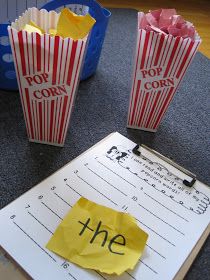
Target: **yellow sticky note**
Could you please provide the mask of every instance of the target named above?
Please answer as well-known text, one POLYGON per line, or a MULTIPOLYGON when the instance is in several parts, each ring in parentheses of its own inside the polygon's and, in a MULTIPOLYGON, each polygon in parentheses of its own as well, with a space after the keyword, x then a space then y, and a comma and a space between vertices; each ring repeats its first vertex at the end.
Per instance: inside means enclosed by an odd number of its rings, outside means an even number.
POLYGON ((94 18, 92 18, 88 13, 84 16, 77 15, 72 12, 67 8, 65 8, 61 10, 61 14, 60 14, 57 26, 57 34, 55 35, 61 36, 64 38, 69 37, 75 40, 84 38, 89 32, 95 23, 96 22, 94 18))
POLYGON ((135 219, 130 214, 119 212, 107 207, 95 203, 84 198, 80 198, 67 215, 58 227, 46 247, 50 250, 56 253, 66 259, 85 268, 93 269, 108 274, 115 274, 119 275, 128 269, 133 269, 143 252, 148 236, 148 234, 138 227, 135 219))
POLYGON ((35 32, 41 35, 46 32, 32 21, 29 22, 29 23, 24 26, 23 30, 24 30, 30 33, 35 32))

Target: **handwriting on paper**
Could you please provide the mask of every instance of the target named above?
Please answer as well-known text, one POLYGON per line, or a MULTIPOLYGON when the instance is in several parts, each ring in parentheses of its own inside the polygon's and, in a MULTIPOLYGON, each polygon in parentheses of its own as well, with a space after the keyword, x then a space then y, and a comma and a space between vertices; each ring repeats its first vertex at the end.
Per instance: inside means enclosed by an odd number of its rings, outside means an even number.
MULTIPOLYGON (((83 225, 82 229, 79 234, 81 237, 86 230, 87 229, 93 232, 92 238, 90 240, 91 245, 95 240, 97 236, 102 234, 103 236, 102 241, 100 246, 103 247, 104 247, 107 242, 108 236, 109 235, 108 230, 102 230, 101 227, 102 222, 100 220, 99 222, 96 229, 95 230, 89 226, 88 226, 90 222, 90 218, 89 217, 85 223, 84 223, 80 221, 78 222, 83 225)), ((124 236, 120 234, 117 234, 111 238, 108 244, 108 250, 112 253, 120 255, 124 255, 124 252, 116 251, 116 249, 113 249, 113 245, 115 244, 123 246, 127 245, 126 244, 126 240, 124 236)))
POLYGON ((135 218, 126 213, 119 212, 110 208, 97 204, 82 197, 77 202, 72 208, 56 230, 53 236, 47 244, 47 248, 68 260, 85 268, 93 269, 110 274, 114 273, 119 275, 128 269, 133 269, 141 256, 145 246, 148 235, 138 227, 135 218))

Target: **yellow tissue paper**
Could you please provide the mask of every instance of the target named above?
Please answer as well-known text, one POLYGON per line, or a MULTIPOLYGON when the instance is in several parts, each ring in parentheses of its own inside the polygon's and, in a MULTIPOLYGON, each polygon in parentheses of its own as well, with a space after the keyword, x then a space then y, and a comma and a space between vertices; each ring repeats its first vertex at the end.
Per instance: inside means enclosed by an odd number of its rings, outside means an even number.
POLYGON ((96 22, 94 18, 92 18, 88 13, 84 16, 77 15, 72 12, 67 8, 61 9, 61 13, 59 17, 57 27, 57 31, 56 35, 62 36, 64 38, 69 37, 75 40, 84 38, 89 32, 95 23, 96 22))
POLYGON ((56 36, 57 32, 57 30, 55 29, 49 29, 49 34, 52 36, 56 36))
POLYGON ((42 29, 32 21, 29 22, 29 23, 24 26, 23 30, 24 30, 30 33, 35 32, 41 35, 45 33, 46 32, 42 29))
MULTIPOLYGON (((77 15, 69 10, 68 8, 63 8, 65 9, 62 9, 59 17, 56 29, 49 29, 48 33, 52 36, 60 36, 64 38, 68 37, 73 39, 74 40, 83 39, 89 32, 95 23, 96 22, 94 18, 92 18, 88 13, 84 16, 77 15)), ((41 35, 48 32, 46 32, 40 27, 35 23, 31 20, 29 23, 24 26, 23 30, 24 30, 30 33, 35 32, 36 32, 41 35)))
POLYGON ((63 220, 46 246, 50 250, 56 253, 66 259, 85 268, 93 269, 108 274, 115 274, 119 275, 128 269, 133 269, 141 256, 145 246, 148 236, 148 234, 138 227, 135 219, 130 214, 119 212, 107 207, 99 205, 84 198, 80 198, 63 220))
POLYGON ((42 33, 43 35, 45 32, 45 30, 43 29, 34 22, 32 21, 30 21, 29 24, 36 28, 38 28, 42 33))

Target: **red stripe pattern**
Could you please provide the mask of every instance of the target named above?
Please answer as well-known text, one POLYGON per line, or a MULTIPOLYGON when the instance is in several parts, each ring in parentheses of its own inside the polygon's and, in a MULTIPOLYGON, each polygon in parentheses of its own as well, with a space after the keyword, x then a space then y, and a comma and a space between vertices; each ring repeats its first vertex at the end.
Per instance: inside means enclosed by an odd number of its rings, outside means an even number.
POLYGON ((24 47, 23 36, 23 32, 19 32, 18 34, 19 48, 21 61, 22 71, 22 75, 25 76, 26 74, 26 63, 25 58, 24 47))
POLYGON ((41 143, 63 146, 65 139, 75 97, 77 87, 79 80, 79 76, 86 45, 86 39, 75 41, 69 38, 63 39, 57 36, 51 37, 47 34, 41 35, 34 33, 30 34, 25 31, 18 31, 10 27, 8 30, 15 62, 16 71, 19 84, 19 88, 28 136, 30 141, 41 143))
MULTIPOLYGON (((156 131, 184 75, 196 52, 201 41, 199 38, 194 41, 177 37, 175 38, 169 35, 164 35, 159 33, 149 32, 138 28, 134 71, 128 111, 128 117, 127 126, 133 128, 151 131, 156 131)), ((141 15, 139 12, 138 19, 138 26, 141 19, 141 15)))
POLYGON ((41 71, 41 37, 37 32, 36 34, 36 40, 37 56, 37 70, 38 72, 41 71))

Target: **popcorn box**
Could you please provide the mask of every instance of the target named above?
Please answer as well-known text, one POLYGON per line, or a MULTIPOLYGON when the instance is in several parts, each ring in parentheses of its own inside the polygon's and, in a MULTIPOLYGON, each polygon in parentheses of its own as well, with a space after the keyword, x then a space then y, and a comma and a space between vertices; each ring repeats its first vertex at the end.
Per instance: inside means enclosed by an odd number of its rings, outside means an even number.
POLYGON ((58 36, 53 37, 47 34, 30 33, 21 29, 32 20, 34 22, 44 30, 55 29, 57 25, 59 14, 53 11, 49 12, 45 10, 40 11, 36 8, 30 8, 20 17, 8 27, 8 31, 14 59, 20 95, 29 141, 39 143, 63 146, 66 136, 70 118, 72 111, 82 63, 87 41, 87 36, 83 39, 75 40, 58 36))
POLYGON ((138 26, 134 68, 128 113, 127 127, 136 129, 140 129, 153 132, 156 131, 169 105, 172 100, 179 85, 198 48, 201 40, 197 33, 194 40, 190 38, 183 38, 179 36, 175 37, 169 34, 157 33, 153 31, 149 31, 139 28, 144 13, 138 12, 138 26))

